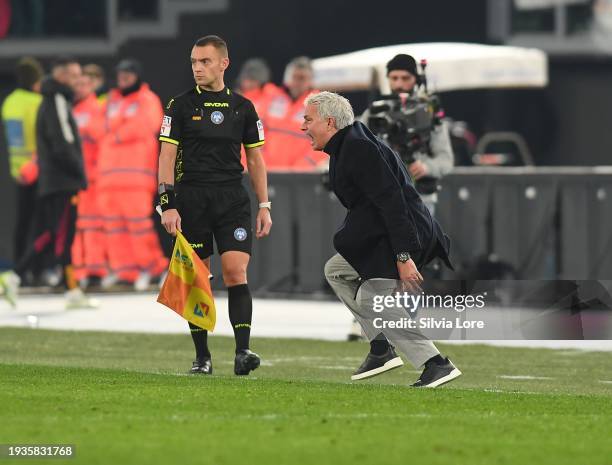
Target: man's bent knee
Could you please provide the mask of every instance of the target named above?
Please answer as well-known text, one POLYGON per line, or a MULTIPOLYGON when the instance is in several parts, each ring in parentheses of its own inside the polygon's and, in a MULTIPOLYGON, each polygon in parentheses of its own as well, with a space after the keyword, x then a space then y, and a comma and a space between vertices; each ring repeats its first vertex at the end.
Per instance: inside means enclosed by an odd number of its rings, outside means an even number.
POLYGON ((339 279, 341 274, 340 271, 341 268, 338 265, 338 256, 336 255, 330 258, 325 264, 324 269, 324 274, 327 281, 331 286, 333 281, 339 279))
POLYGON ((341 280, 352 281, 359 278, 358 274, 343 257, 338 254, 336 254, 327 261, 324 267, 324 274, 330 286, 333 280, 341 280))

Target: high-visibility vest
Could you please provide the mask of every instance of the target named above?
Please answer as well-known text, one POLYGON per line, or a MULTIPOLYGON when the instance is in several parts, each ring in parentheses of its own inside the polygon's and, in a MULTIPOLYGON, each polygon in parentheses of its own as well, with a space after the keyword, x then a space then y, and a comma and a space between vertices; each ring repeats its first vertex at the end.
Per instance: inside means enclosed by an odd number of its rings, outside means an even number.
POLYGON ((73 114, 78 127, 81 138, 82 148, 86 174, 90 186, 96 181, 98 152, 99 143, 102 137, 105 133, 104 124, 104 115, 103 108, 93 92, 89 96, 75 104, 73 108, 73 114))
POLYGON ((279 87, 272 83, 265 83, 262 87, 242 93, 243 96, 252 102, 260 119, 264 124, 264 128, 267 123, 268 112, 272 106, 280 101, 282 106, 288 97, 283 88, 279 87))
POLYGON ((22 168, 36 156, 36 120, 38 109, 42 100, 42 96, 38 93, 21 89, 17 89, 8 95, 3 103, 1 112, 9 154, 10 173, 15 179, 19 179, 22 168))
POLYGON ((163 109, 159 98, 150 90, 148 85, 143 83, 140 89, 124 97, 117 89, 112 89, 109 93, 105 108, 106 128, 107 133, 100 143, 98 166, 98 189, 145 189, 155 193, 157 184, 157 162, 159 149, 157 140, 163 115, 163 109))
MULTIPOLYGON (((284 103, 287 98, 288 98, 283 88, 279 87, 272 83, 267 83, 261 87, 245 92, 241 94, 252 102, 259 117, 263 124, 266 142, 261 148, 265 162, 266 160, 266 154, 269 137, 267 130, 269 122, 268 119, 268 112, 270 108, 279 101, 284 103)), ((244 149, 242 149, 242 163, 246 170, 247 167, 244 149)), ((269 170, 269 165, 265 167, 269 170)))
POLYGON ((308 95, 315 91, 308 91, 294 101, 286 93, 271 100, 267 109, 266 116, 267 125, 266 132, 266 141, 264 154, 267 170, 281 170, 314 171, 321 162, 328 158, 323 152, 315 152, 312 148, 310 139, 301 131, 304 115, 304 102, 308 95))

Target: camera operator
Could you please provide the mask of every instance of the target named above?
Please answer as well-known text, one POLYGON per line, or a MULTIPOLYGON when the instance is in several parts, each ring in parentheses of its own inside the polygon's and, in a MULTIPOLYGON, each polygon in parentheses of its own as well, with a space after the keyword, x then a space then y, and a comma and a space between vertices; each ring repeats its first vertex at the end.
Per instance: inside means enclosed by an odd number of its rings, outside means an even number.
MULTIPOLYGON (((382 96, 380 101, 373 102, 369 108, 363 113, 360 119, 376 135, 380 137, 398 153, 406 165, 409 173, 423 202, 433 216, 437 200, 438 180, 452 170, 454 162, 453 150, 447 125, 440 117, 437 99, 426 95, 425 75, 419 76, 415 59, 410 55, 398 54, 387 63, 387 76, 392 96, 382 96), (419 86, 425 87, 425 95, 419 95, 419 86)), ((361 326, 354 320, 349 331, 348 340, 352 341, 362 339, 361 326)))
MULTIPOLYGON (((418 134, 414 138, 408 131, 398 130, 391 138, 385 129, 373 127, 373 120, 380 118, 374 115, 373 105, 360 118, 376 135, 381 136, 395 149, 407 165, 408 170, 425 204, 433 215, 435 211, 437 184, 439 179, 451 171, 454 163, 453 153, 448 128, 445 122, 439 119, 439 115, 433 115, 433 123, 426 128, 426 134, 418 134)), ((422 82, 423 77, 419 76, 415 59, 410 55, 398 54, 387 63, 387 77, 393 97, 397 99, 403 95, 410 99, 418 99, 417 88, 422 82)), ((383 117, 393 120, 401 119, 403 114, 395 112, 389 112, 383 117)), ((391 121, 394 125, 391 129, 403 128, 399 123, 410 124, 401 121, 391 121)), ((415 119, 421 117, 417 115, 415 119)))

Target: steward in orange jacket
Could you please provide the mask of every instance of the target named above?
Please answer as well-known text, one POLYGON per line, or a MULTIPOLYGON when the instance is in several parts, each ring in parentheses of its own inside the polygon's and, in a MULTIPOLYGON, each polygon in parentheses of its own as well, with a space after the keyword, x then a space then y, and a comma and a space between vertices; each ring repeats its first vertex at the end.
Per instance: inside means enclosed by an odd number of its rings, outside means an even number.
POLYGON ((158 276, 165 271, 168 262, 164 256, 152 221, 153 205, 156 189, 158 143, 157 138, 163 114, 163 110, 159 99, 141 79, 141 69, 139 64, 132 60, 124 60, 117 66, 117 78, 118 88, 110 91, 106 104, 106 135, 101 142, 98 166, 98 180, 99 204, 103 213, 109 267, 112 274, 103 281, 103 286, 113 284, 117 279, 134 283, 137 289, 147 289, 151 276, 158 276))
POLYGON ((72 261, 75 278, 80 281, 92 277, 102 277, 106 275, 105 248, 102 218, 98 207, 97 190, 97 168, 99 143, 105 132, 103 109, 94 92, 94 83, 89 75, 83 74, 79 79, 75 93, 77 103, 73 106, 73 114, 78 127, 81 138, 84 163, 88 186, 86 190, 79 192, 78 199, 76 230, 75 239, 72 246, 72 261))
POLYGON ((313 79, 313 71, 309 59, 305 57, 298 57, 291 61, 286 68, 284 79, 287 91, 276 95, 270 100, 265 116, 267 125, 266 144, 264 155, 266 166, 269 171, 291 170, 296 171, 315 171, 319 165, 327 160, 326 154, 313 151, 309 140, 300 129, 303 121, 304 113, 304 101, 309 94, 316 91, 312 89, 313 79))
MULTIPOLYGON (((268 141, 274 140, 280 134, 267 132, 268 124, 268 113, 269 109, 279 105, 285 106, 288 99, 286 92, 281 88, 272 83, 267 83, 262 86, 245 92, 241 92, 244 97, 250 100, 253 104, 266 132, 266 144, 261 147, 264 160, 268 171, 276 169, 278 171, 287 169, 284 164, 280 168, 275 166, 273 157, 268 155, 268 149, 267 147, 268 141)), ((246 158, 246 154, 244 148, 241 151, 241 162, 246 171, 248 169, 246 158)), ((274 141, 271 146, 274 148, 274 141)))
POLYGON ((279 106, 284 108, 289 99, 284 89, 270 82, 271 74, 269 67, 263 59, 257 58, 253 58, 246 61, 241 68, 237 81, 238 81, 239 93, 241 94, 252 102, 259 117, 265 127, 267 123, 266 119, 269 108, 279 106))
POLYGON ((248 99, 253 103, 258 114, 265 127, 267 124, 268 113, 270 109, 281 108, 285 109, 287 105, 290 101, 284 89, 270 82, 259 87, 242 92, 242 95, 248 99))

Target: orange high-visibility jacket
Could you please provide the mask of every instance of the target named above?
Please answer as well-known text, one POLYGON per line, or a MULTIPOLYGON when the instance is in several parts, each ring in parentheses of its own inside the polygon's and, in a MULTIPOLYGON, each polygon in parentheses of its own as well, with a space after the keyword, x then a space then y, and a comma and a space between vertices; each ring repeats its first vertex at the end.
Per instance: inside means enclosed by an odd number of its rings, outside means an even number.
POLYGON ((73 109, 73 114, 78 127, 81 138, 83 155, 88 185, 92 186, 96 180, 98 155, 98 144, 105 133, 103 108, 93 92, 87 97, 76 104, 73 109))
POLYGON ((265 83, 262 87, 246 92, 242 93, 242 95, 251 101, 254 105, 257 113, 261 121, 267 126, 267 115, 270 108, 274 104, 284 105, 288 98, 287 94, 285 93, 284 89, 272 83, 265 83))
POLYGON ((98 168, 98 188, 103 189, 144 189, 152 192, 156 191, 158 147, 157 137, 163 115, 162 105, 157 95, 152 92, 147 84, 143 83, 140 89, 124 97, 117 89, 110 90, 106 104, 106 124, 107 134, 103 139, 100 145, 98 168))
POLYGON ((300 129, 303 122, 304 112, 304 102, 307 96, 316 91, 308 91, 294 101, 285 93, 276 96, 271 100, 266 113, 267 126, 266 141, 264 152, 267 170, 283 170, 314 171, 319 163, 328 157, 322 152, 316 152, 312 150, 311 141, 300 129))
MULTIPOLYGON (((242 93, 243 96, 252 102, 256 110, 258 117, 263 124, 264 132, 267 131, 268 124, 268 120, 267 116, 269 108, 275 103, 280 101, 283 105, 287 98, 287 96, 284 89, 272 83, 267 83, 259 88, 242 93)), ((247 167, 244 148, 241 148, 241 161, 246 170, 247 167)), ((268 134, 266 133, 266 144, 260 147, 264 157, 264 161, 266 161, 267 138, 268 134)))

